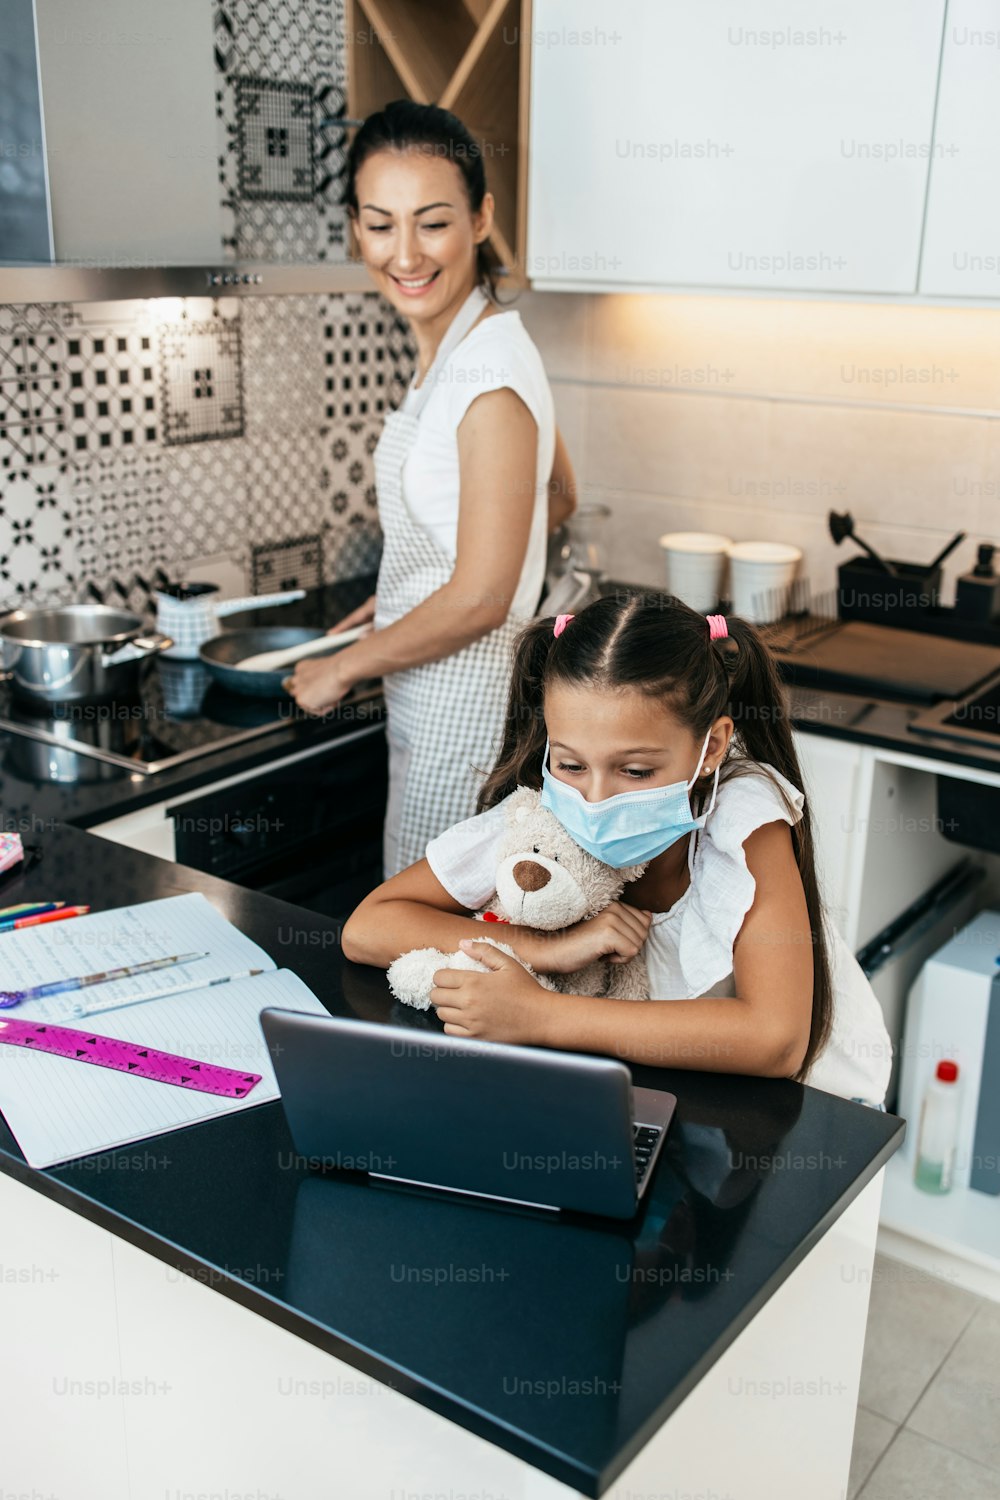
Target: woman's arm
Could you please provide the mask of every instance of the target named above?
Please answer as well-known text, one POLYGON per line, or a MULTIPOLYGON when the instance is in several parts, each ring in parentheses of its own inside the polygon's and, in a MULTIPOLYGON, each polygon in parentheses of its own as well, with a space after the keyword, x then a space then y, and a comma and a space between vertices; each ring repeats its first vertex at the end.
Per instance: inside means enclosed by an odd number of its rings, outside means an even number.
POLYGON ((552 532, 573 514, 577 505, 577 491, 575 475, 562 434, 557 428, 552 472, 548 484, 548 531, 552 532))
POLYGON ((484 393, 473 401, 457 430, 461 481, 455 564, 450 580, 402 618, 325 660, 303 661, 296 666, 291 689, 301 707, 318 714, 331 707, 358 682, 450 656, 497 627, 505 620, 522 571, 533 514, 538 435, 535 420, 519 396, 508 387, 484 393))
POLYGON ((431 998, 449 1033, 601 1053, 648 1065, 782 1077, 796 1073, 808 1044, 812 1003, 812 943, 804 895, 787 824, 776 821, 757 830, 744 842, 747 864, 756 881, 756 896, 734 945, 734 973, 738 997, 682 999, 644 1004, 547 993, 503 955, 476 946, 471 952, 496 971, 487 975, 439 970, 431 998))
MULTIPOLYGON (((483 939, 483 923, 474 919, 439 882, 426 858, 387 880, 364 899, 346 923, 341 939, 344 955, 353 961, 385 967, 403 952, 422 947, 436 947, 448 953, 457 950, 462 939, 483 939)), ((648 931, 650 913, 615 903, 597 917, 555 934, 513 924, 501 924, 488 934, 511 947, 532 968, 541 973, 572 972, 602 955, 623 963, 640 951, 648 931)))

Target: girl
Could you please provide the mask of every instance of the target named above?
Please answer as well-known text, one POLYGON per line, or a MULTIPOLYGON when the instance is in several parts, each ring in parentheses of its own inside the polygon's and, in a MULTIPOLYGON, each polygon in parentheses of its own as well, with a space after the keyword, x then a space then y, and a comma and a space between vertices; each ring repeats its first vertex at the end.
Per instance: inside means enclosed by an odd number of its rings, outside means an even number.
POLYGON ((298 704, 314 714, 329 711, 360 680, 383 677, 387 712, 389 798, 385 822, 384 873, 388 877, 421 857, 429 839, 475 809, 477 767, 492 760, 500 736, 514 640, 536 610, 544 579, 547 531, 567 516, 575 504, 573 471, 556 429, 552 396, 540 355, 517 313, 494 305, 499 263, 488 242, 494 215, 479 146, 455 115, 435 107, 400 100, 366 119, 349 149, 345 199, 362 257, 377 289, 408 323, 418 350, 418 368, 400 409, 389 413, 373 459, 384 548, 375 595, 336 628, 374 622, 375 631, 326 660, 301 662, 289 686, 298 704))
POLYGON ((792 1078, 881 1108, 891 1066, 891 1048, 876 998, 846 944, 821 911, 809 815, 779 678, 766 647, 753 627, 739 619, 704 617, 665 595, 600 598, 575 617, 536 620, 518 642, 501 754, 479 797, 480 812, 430 842, 423 859, 367 897, 346 925, 343 948, 348 957, 382 966, 412 947, 467 948, 490 972, 438 971, 432 1001, 449 1034, 613 1054, 640 1063, 792 1078), (490 898, 505 798, 519 785, 535 786, 576 842, 615 867, 649 861, 644 875, 625 889, 623 899, 595 917, 552 935, 510 925, 502 937, 535 971, 569 973, 601 955, 624 962, 645 946, 652 997, 670 1004, 637 1004, 548 993, 514 960, 481 942, 469 914, 490 898))

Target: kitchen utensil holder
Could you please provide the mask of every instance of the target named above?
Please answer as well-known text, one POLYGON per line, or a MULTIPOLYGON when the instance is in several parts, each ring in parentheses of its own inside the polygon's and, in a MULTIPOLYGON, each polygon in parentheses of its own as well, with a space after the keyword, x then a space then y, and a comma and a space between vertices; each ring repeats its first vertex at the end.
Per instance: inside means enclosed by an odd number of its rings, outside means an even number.
POLYGON ((913 564, 891 559, 896 569, 895 575, 891 575, 870 557, 861 554, 847 560, 838 567, 838 617, 843 620, 861 620, 893 626, 917 626, 928 611, 940 608, 941 566, 913 564))

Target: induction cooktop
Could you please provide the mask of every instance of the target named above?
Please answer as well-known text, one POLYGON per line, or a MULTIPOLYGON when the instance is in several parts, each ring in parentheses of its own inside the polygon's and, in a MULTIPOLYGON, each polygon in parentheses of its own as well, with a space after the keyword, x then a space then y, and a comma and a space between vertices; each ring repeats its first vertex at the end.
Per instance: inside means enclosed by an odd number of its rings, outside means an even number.
MULTIPOLYGON (((136 695, 105 702, 38 704, 17 696, 8 685, 0 685, 0 730, 50 749, 53 753, 36 752, 32 768, 52 780, 76 780, 75 755, 83 755, 142 775, 152 774, 279 730, 293 720, 306 717, 290 698, 239 698, 216 685, 202 662, 161 659, 143 663, 136 695)), ((21 761, 30 753, 23 746, 12 751, 21 761)))

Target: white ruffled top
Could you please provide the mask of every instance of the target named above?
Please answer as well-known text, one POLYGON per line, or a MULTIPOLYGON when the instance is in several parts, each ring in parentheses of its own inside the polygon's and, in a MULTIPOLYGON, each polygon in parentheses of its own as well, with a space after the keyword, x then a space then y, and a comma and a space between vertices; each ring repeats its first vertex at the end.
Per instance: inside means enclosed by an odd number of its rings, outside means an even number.
MULTIPOLYGON (((735 994, 733 943, 755 898, 756 883, 746 864, 744 842, 757 828, 780 819, 793 826, 801 817, 805 796, 773 767, 743 763, 737 775, 724 766, 714 807, 689 844, 690 885, 670 910, 654 915, 645 950, 652 998, 663 1001, 735 994)), ((808 1084, 843 1097, 878 1104, 884 1101, 891 1068, 891 1044, 876 995, 838 929, 826 918, 825 926, 834 1000, 829 1039, 805 1079, 808 1084)), ((496 850, 504 830, 504 802, 451 828, 427 845, 427 858, 436 877, 457 902, 475 911, 493 896, 496 850)))
MULTIPOLYGON (((755 898, 756 882, 746 863, 744 842, 757 828, 780 819, 792 826, 802 818, 804 794, 771 766, 742 764, 738 774, 721 774, 716 805, 689 844, 690 885, 669 911, 654 914, 646 947, 651 996, 678 999, 734 995, 733 952, 735 940, 755 898)), ((806 1083, 846 1098, 861 1098, 870 1103, 883 1103, 891 1070, 892 1048, 875 992, 837 928, 824 917, 833 993, 833 1019, 827 1043, 812 1065, 806 1083)))

